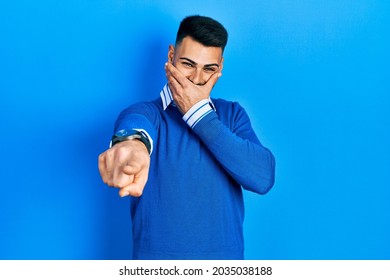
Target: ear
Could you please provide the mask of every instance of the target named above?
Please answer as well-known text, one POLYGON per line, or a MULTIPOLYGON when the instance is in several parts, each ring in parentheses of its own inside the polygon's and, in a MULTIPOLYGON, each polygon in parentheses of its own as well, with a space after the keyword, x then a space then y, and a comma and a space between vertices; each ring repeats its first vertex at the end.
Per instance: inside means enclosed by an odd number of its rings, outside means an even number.
POLYGON ((221 61, 220 66, 221 64, 220 68, 220 71, 222 71, 223 67, 224 59, 222 56, 221 61))
POLYGON ((174 59, 175 49, 173 45, 169 45, 168 54, 168 62, 172 63, 173 64, 174 59))

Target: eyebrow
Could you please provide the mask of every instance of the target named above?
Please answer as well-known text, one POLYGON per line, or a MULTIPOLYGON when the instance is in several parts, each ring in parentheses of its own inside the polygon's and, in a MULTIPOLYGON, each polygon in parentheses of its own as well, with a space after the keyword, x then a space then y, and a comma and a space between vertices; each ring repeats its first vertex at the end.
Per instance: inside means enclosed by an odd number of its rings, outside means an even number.
MULTIPOLYGON (((188 61, 189 62, 195 65, 197 65, 199 64, 194 61, 186 57, 180 57, 179 59, 188 61)), ((211 63, 213 64, 205 64, 204 67, 210 67, 215 66, 219 68, 219 64, 215 63, 211 63)))

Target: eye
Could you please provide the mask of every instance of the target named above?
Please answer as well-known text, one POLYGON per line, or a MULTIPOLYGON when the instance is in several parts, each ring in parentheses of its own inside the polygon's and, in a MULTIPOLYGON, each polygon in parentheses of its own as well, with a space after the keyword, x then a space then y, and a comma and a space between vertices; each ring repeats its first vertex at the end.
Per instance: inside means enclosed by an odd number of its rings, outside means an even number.
POLYGON ((217 71, 217 68, 215 67, 206 67, 205 66, 204 71, 210 73, 217 71))
POLYGON ((182 62, 182 65, 186 67, 187 68, 191 68, 194 66, 190 63, 186 62, 182 62))

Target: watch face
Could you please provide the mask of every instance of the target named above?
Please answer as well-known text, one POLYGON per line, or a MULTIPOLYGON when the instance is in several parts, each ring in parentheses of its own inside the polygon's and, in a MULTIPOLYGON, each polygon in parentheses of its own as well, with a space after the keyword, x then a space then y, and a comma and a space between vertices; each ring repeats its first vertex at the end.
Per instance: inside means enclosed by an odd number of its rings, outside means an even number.
POLYGON ((115 136, 119 137, 123 137, 133 135, 134 133, 133 131, 129 131, 125 129, 124 129, 117 131, 115 134, 115 136))

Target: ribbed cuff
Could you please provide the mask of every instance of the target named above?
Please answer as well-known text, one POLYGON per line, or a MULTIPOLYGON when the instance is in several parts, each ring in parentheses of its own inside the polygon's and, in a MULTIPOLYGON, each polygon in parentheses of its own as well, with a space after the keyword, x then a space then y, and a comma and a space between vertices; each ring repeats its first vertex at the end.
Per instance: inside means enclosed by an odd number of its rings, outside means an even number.
POLYGON ((183 120, 192 128, 194 128, 198 122, 208 114, 214 110, 210 104, 210 100, 208 99, 203 99, 191 107, 189 111, 183 116, 183 120))

